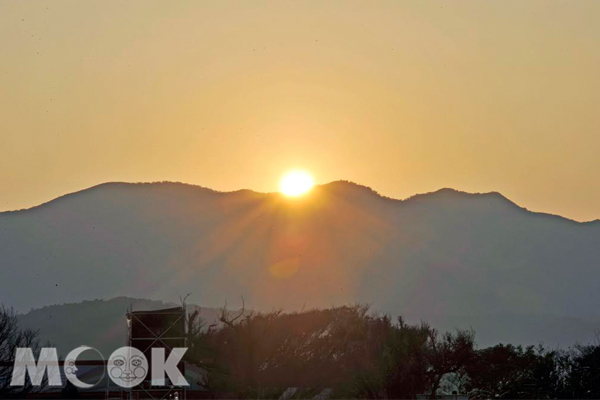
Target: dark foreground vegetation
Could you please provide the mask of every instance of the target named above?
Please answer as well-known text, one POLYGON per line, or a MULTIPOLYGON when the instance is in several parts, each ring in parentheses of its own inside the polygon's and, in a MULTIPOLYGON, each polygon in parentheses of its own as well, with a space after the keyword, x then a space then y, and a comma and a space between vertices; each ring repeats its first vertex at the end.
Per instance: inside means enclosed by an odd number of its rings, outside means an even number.
POLYGON ((600 345, 583 345, 565 350, 553 350, 542 347, 523 347, 502 344, 484 349, 476 349, 473 331, 459 331, 441 334, 426 324, 413 325, 384 316, 369 315, 365 306, 347 306, 337 308, 291 313, 280 312, 232 315, 224 312, 221 319, 223 327, 204 327, 196 314, 190 316, 190 340, 189 361, 203 366, 207 371, 205 382, 200 382, 209 393, 217 397, 225 393, 242 398, 277 398, 289 388, 298 388, 293 397, 309 398, 320 395, 338 398, 412 398, 423 395, 460 393, 475 398, 600 398, 600 345))
MULTIPOLYGON (((477 349, 472 331, 459 331, 441 334, 426 324, 410 325, 401 319, 393 320, 387 316, 370 315, 366 306, 347 306, 336 308, 289 313, 250 313, 242 311, 235 315, 223 309, 220 325, 205 326, 197 311, 189 316, 187 362, 200 366, 204 374, 196 384, 202 387, 201 398, 281 398, 283 393, 285 398, 414 398, 456 393, 473 398, 600 398, 600 343, 577 346, 564 350, 506 345, 477 349)), ((7 361, 13 360, 16 347, 33 347, 38 354, 40 346, 36 331, 20 329, 13 311, 0 308, 0 358, 7 361)), ((8 385, 10 369, 4 368, 0 377, 0 398, 24 397, 35 388, 12 388, 8 385)))

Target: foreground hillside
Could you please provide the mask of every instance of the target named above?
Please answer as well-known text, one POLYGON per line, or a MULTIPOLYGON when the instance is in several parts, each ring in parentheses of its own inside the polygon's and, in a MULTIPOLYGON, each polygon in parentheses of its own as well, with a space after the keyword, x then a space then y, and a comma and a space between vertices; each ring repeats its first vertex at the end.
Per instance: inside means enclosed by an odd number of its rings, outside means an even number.
MULTIPOLYGON (((126 316, 127 309, 140 310, 153 310, 177 306, 181 303, 167 303, 159 301, 126 297, 118 297, 107 300, 96 300, 57 305, 47 306, 19 315, 19 322, 22 327, 38 330, 41 343, 50 342, 63 356, 74 348, 83 344, 94 347, 105 355, 126 344, 127 339, 126 316)), ((493 346, 499 343, 519 345, 535 345, 543 343, 551 347, 559 347, 564 349, 576 343, 590 343, 595 341, 597 333, 600 329, 600 318, 589 318, 561 317, 549 315, 527 315, 509 314, 480 316, 468 315, 438 315, 426 317, 415 315, 403 315, 406 321, 416 324, 426 322, 441 332, 462 329, 472 330, 476 335, 476 344, 481 347, 493 346)), ((219 321, 222 309, 202 307, 188 303, 187 312, 198 310, 205 328, 213 324, 220 326, 224 325, 219 321)), ((230 307, 228 315, 238 315, 239 311, 230 307)), ((377 314, 374 310, 370 310, 369 315, 377 314)), ((95 353, 85 354, 94 357, 95 353)), ((248 315, 252 310, 246 310, 248 315)))
MULTIPOLYGON (((125 297, 119 297, 108 300, 94 300, 68 304, 48 306, 34 310, 19 316, 19 322, 22 327, 39 330, 39 337, 42 343, 48 342, 58 349, 59 354, 65 356, 69 351, 78 346, 85 345, 96 348, 106 357, 116 349, 127 344, 127 335, 126 312, 130 309, 136 311, 143 310, 147 311, 178 306, 179 304, 125 297)), ((208 308, 200 308, 200 315, 206 326, 217 323, 220 315, 220 310, 208 308)), ((190 304, 188 311, 192 312, 199 307, 190 304)), ((95 357, 93 353, 83 355, 95 357)))
POLYGON ((555 216, 529 212, 496 193, 468 194, 446 189, 401 201, 384 198, 367 188, 344 182, 336 182, 315 188, 307 197, 291 200, 280 195, 244 191, 221 193, 199 187, 173 183, 145 184, 105 184, 61 198, 33 209, 0 214, 0 301, 21 311, 44 305, 125 296, 175 301, 181 296, 192 292, 196 303, 210 306, 237 305, 242 294, 248 306, 264 310, 322 307, 360 302, 372 304, 374 310, 434 321, 484 321, 513 329, 512 321, 563 321, 539 323, 535 331, 549 324, 555 332, 549 339, 558 342, 573 336, 570 330, 575 325, 591 336, 599 328, 596 323, 600 272, 600 222, 579 223, 555 216))

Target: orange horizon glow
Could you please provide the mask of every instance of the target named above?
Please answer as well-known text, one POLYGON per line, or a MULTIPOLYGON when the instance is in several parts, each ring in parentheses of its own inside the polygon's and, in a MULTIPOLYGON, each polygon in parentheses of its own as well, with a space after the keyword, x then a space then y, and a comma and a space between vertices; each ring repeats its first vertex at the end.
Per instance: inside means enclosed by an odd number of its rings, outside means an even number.
POLYGON ((367 185, 387 197, 401 199, 447 187, 471 193, 497 191, 526 208, 584 221, 600 219, 600 187, 598 183, 600 136, 600 73, 600 2, 529 1, 525 2, 483 2, 471 0, 441 4, 430 0, 382 1, 239 3, 234 7, 224 2, 179 2, 173 8, 156 1, 108 2, 95 0, 80 2, 57 0, 50 2, 0 2, 0 47, 3 57, 0 68, 0 212, 39 205, 54 198, 106 182, 184 182, 227 192, 246 188, 261 192, 275 192, 282 172, 291 166, 303 166, 322 183, 343 179, 367 185))

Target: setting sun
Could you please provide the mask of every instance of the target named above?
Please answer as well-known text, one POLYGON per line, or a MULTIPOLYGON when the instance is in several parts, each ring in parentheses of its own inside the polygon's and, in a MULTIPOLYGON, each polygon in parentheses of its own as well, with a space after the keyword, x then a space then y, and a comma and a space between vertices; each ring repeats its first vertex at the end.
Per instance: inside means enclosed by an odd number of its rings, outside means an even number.
POLYGON ((306 193, 311 190, 314 184, 314 181, 311 175, 305 171, 299 170, 295 170, 287 173, 283 176, 280 182, 280 192, 287 196, 293 196, 291 197, 299 196, 306 193))

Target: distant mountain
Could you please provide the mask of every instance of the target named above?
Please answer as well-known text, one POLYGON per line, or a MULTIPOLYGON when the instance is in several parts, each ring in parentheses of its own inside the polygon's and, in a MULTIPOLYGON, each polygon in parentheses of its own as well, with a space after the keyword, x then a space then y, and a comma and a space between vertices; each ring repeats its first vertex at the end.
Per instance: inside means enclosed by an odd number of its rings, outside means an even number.
MULTIPOLYGON (((97 300, 59 305, 48 306, 33 310, 23 315, 18 315, 21 327, 39 330, 39 337, 42 343, 48 342, 58 349, 59 355, 64 356, 73 349, 81 345, 85 345, 93 347, 100 351, 106 359, 117 348, 127 345, 127 336, 126 313, 130 308, 137 312, 141 310, 148 311, 179 306, 180 304, 124 297, 120 297, 107 300, 97 300)), ((200 315, 206 326, 219 323, 220 310, 208 308, 201 308, 195 305, 187 305, 188 313, 200 309, 200 315)), ((82 354, 82 358, 97 358, 94 352, 87 352, 82 354)))
POLYGON ((579 320, 584 337, 600 329, 597 321, 600 296, 597 289, 600 276, 600 221, 580 223, 556 216, 531 212, 513 203, 498 193, 471 194, 445 189, 403 200, 388 199, 365 187, 346 182, 335 182, 316 187, 306 197, 291 199, 276 193, 263 194, 245 190, 227 193, 179 183, 132 184, 109 183, 71 194, 31 209, 0 214, 0 301, 21 311, 44 305, 120 296, 176 301, 181 296, 191 292, 195 303, 218 307, 227 302, 237 308, 241 294, 250 307, 265 310, 328 306, 359 302, 371 303, 374 310, 438 321, 486 321, 517 330, 511 321, 556 321, 537 324, 558 332, 548 340, 559 342, 570 335, 569 324, 579 320))

